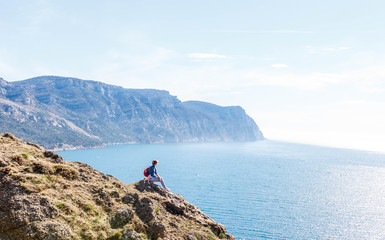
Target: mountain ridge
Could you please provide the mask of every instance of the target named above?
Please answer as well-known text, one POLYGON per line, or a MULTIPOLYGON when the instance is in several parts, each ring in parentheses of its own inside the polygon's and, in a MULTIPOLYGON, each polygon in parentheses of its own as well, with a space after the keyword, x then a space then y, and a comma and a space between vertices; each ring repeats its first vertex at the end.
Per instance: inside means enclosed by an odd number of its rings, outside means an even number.
POLYGON ((248 141, 263 140, 263 135, 254 121, 241 107, 237 106, 222 107, 214 104, 197 101, 189 101, 183 102, 165 90, 149 89, 129 89, 91 80, 83 80, 76 78, 53 76, 41 76, 20 81, 8 82, 4 80, 0 80, 0 109, 0 116, 3 120, 0 124, 1 132, 12 131, 19 137, 28 141, 34 141, 45 147, 53 149, 65 149, 77 147, 93 147, 107 144, 124 143, 157 143, 180 142, 223 141, 248 141))

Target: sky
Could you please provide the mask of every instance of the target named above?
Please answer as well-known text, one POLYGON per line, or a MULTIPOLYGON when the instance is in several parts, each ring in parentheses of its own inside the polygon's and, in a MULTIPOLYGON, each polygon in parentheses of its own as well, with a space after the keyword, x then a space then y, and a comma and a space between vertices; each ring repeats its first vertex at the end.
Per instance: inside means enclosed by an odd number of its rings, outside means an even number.
POLYGON ((224 106, 240 105, 255 120, 267 139, 319 145, 385 152, 385 1, 326 0, 322 1, 308 0, 272 0, 268 1, 254 0, 230 1, 224 0, 186 1, 92 0, 74 1, 21 0, 17 1, 0 0, 0 76, 9 82, 44 75, 55 75, 100 81, 129 88, 151 88, 167 90, 182 101, 193 100, 207 101, 224 106))

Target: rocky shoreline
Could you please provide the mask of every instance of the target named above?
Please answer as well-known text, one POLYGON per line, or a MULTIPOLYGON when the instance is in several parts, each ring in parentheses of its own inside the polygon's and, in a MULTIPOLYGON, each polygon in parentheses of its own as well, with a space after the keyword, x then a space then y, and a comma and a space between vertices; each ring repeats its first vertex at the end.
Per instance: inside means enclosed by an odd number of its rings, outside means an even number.
POLYGON ((193 205, 184 200, 182 196, 165 191, 154 183, 150 185, 142 180, 132 184, 125 184, 112 176, 101 173, 84 163, 64 161, 61 156, 38 145, 21 141, 8 132, 0 136, 0 240, 55 239, 106 239, 110 240, 147 239, 185 239, 189 240, 236 239, 228 233, 223 225, 214 221, 193 205))

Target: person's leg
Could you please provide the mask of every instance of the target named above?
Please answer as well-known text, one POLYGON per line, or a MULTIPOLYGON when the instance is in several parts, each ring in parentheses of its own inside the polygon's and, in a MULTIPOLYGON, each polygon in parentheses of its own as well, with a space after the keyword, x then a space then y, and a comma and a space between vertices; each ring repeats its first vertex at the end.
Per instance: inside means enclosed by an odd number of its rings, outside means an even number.
POLYGON ((151 175, 150 180, 150 182, 160 182, 160 179, 157 177, 152 177, 151 175))
POLYGON ((165 190, 169 190, 168 189, 166 186, 162 177, 160 177, 160 180, 161 184, 165 190))
POLYGON ((150 177, 150 181, 153 182, 160 182, 162 186, 165 190, 169 190, 168 189, 166 186, 162 177, 158 178, 160 177, 150 177))

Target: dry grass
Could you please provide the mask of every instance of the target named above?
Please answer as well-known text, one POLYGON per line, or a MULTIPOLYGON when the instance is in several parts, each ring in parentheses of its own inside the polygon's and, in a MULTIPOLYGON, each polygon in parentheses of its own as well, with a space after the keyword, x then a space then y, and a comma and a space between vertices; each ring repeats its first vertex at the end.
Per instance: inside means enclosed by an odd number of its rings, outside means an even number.
MULTIPOLYGON (((187 236, 195 236, 197 240, 210 239, 223 239, 228 237, 222 232, 217 236, 207 227, 209 224, 204 225, 190 216, 177 216, 170 214, 163 203, 167 200, 167 196, 154 192, 138 191, 135 185, 127 185, 112 177, 101 174, 86 164, 73 162, 61 164, 55 163, 44 156, 44 150, 23 143, 17 139, 5 138, 0 136, 0 164, 6 163, 6 167, 0 167, 0 173, 15 180, 28 196, 45 197, 57 209, 58 213, 52 221, 60 222, 64 226, 68 226, 75 235, 74 239, 104 239, 117 240, 121 239, 123 230, 129 228, 140 234, 142 238, 147 239, 153 238, 149 229, 149 224, 155 222, 163 224, 169 239, 183 239, 187 236), (151 208, 146 210, 155 212, 154 218, 149 223, 140 218, 136 211, 137 202, 123 203, 122 198, 129 193, 136 194, 138 199, 149 199, 151 208), (118 208, 133 208, 132 220, 123 227, 116 229, 112 229, 109 221, 118 208)), ((183 206, 188 203, 180 200, 183 206)), ((175 200, 178 195, 171 195, 175 200)))
POLYGON ((55 174, 58 174, 69 180, 75 180, 79 178, 79 172, 73 168, 62 164, 56 164, 52 167, 53 169, 55 174))

